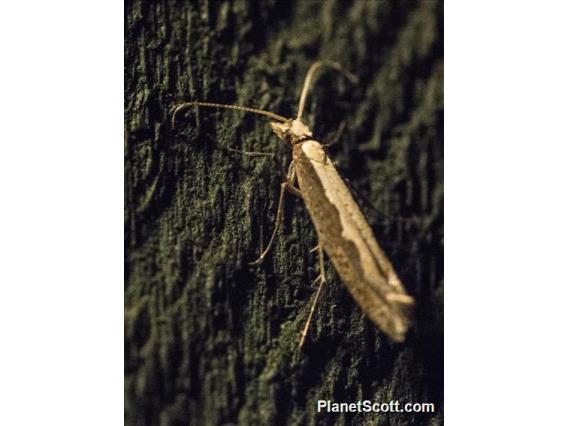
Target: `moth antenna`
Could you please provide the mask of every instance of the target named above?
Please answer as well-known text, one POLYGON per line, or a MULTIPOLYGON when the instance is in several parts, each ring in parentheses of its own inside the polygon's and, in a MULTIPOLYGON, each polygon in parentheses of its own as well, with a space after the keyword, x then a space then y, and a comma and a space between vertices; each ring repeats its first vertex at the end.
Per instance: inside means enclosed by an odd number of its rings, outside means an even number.
POLYGON ((278 121, 285 122, 289 120, 284 117, 279 115, 271 112, 255 108, 237 105, 223 104, 207 102, 197 101, 193 101, 178 105, 174 110, 172 116, 172 128, 175 128, 175 123, 176 117, 179 112, 187 109, 191 107, 204 107, 220 109, 229 109, 253 113, 261 115, 267 116, 278 121))
POLYGON ((307 72, 300 98, 298 112, 296 119, 300 120, 304 109, 305 103, 310 86, 312 80, 315 73, 319 68, 324 66, 332 68, 341 73, 351 82, 355 84, 358 80, 356 76, 342 67, 339 63, 331 61, 318 61, 313 63, 307 72))

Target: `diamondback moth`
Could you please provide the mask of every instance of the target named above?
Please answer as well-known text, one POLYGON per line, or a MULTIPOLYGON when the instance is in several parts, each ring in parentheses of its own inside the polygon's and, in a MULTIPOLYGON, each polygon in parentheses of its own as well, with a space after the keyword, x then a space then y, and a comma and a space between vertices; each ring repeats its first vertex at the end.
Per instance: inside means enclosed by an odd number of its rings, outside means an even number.
POLYGON ((323 286, 326 282, 324 267, 324 251, 329 258, 350 293, 362 310, 374 323, 381 330, 396 342, 403 342, 410 323, 410 314, 415 301, 407 293, 388 258, 378 244, 364 215, 324 150, 322 144, 314 139, 310 130, 301 120, 308 92, 316 71, 324 66, 337 70, 354 82, 355 77, 335 62, 317 61, 310 67, 305 78, 296 118, 287 118, 269 111, 242 106, 199 101, 188 102, 177 106, 172 114, 172 127, 175 127, 176 116, 183 110, 193 107, 202 107, 238 110, 270 117, 272 130, 278 137, 291 145, 293 158, 288 168, 287 178, 281 185, 274 229, 268 244, 257 260, 248 264, 257 267, 269 252, 274 242, 282 220, 285 194, 289 192, 303 199, 316 230, 318 241, 317 249, 319 256, 319 284, 305 326, 301 332, 300 347, 302 347, 323 286))

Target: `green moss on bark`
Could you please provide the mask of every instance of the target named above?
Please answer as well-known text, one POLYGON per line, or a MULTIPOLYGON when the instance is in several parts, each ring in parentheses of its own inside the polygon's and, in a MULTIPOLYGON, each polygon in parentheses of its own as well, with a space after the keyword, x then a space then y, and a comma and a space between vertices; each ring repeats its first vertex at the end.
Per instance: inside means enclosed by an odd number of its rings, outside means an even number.
POLYGON ((443 178, 443 71, 442 4, 438 2, 329 1, 193 1, 131 2, 126 2, 125 41, 125 301, 125 377, 126 423, 139 425, 306 424, 442 424, 443 293, 442 286, 443 178), (315 256, 309 253, 317 239, 303 204, 291 197, 287 202, 284 225, 271 256, 255 271, 245 265, 256 256, 272 231, 280 181, 291 156, 287 147, 272 136, 266 119, 238 113, 203 110, 187 112, 174 132, 170 124, 172 108, 182 100, 197 99, 256 106, 292 117, 304 76, 310 64, 320 58, 337 60, 358 75, 360 82, 354 87, 334 73, 323 74, 311 93, 305 120, 322 141, 345 120, 347 127, 339 143, 330 149, 331 157, 374 209, 365 209, 377 236, 417 303, 416 322, 406 343, 394 346, 364 317, 328 264, 331 279, 319 304, 304 352, 297 352, 298 337, 308 313, 317 273, 315 256), (436 414, 317 414, 317 399, 435 402, 436 414), (216 145, 276 153, 276 160, 244 157, 219 150, 216 145))

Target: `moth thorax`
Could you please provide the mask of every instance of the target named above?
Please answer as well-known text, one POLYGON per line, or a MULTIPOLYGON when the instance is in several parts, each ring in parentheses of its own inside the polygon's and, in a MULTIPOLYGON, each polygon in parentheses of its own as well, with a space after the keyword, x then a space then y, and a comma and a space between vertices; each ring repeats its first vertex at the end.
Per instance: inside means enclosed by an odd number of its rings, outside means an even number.
POLYGON ((283 123, 275 122, 270 123, 272 130, 276 133, 279 138, 286 140, 291 139, 292 141, 312 136, 312 133, 308 127, 298 119, 297 119, 283 123))

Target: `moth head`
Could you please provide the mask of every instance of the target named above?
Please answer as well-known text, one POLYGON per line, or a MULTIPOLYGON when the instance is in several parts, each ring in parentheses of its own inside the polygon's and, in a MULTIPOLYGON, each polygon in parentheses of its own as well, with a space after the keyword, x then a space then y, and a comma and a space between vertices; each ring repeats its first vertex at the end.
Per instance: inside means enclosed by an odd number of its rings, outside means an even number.
POLYGON ((274 133, 280 138, 284 140, 290 141, 292 144, 300 140, 305 138, 312 137, 312 133, 308 127, 299 119, 295 119, 293 120, 289 120, 285 122, 270 122, 271 127, 274 133))

